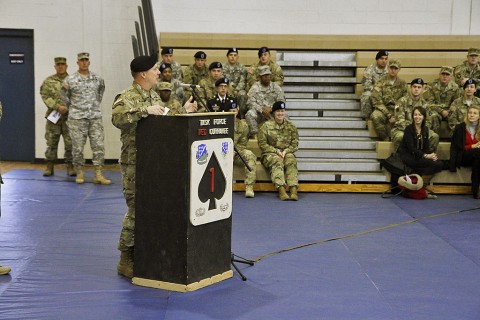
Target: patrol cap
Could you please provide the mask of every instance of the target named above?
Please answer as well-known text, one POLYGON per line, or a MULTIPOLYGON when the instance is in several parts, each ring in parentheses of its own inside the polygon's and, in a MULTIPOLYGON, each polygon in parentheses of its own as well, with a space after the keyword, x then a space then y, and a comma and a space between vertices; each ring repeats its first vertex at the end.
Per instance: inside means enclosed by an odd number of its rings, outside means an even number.
POLYGON ((258 72, 259 76, 267 75, 271 74, 271 73, 270 69, 268 65, 263 65, 265 66, 259 66, 258 68, 258 72))
POLYGON ((172 84, 168 82, 160 82, 157 86, 157 90, 162 91, 172 91, 172 84))
POLYGON ((82 52, 77 54, 77 58, 78 60, 85 59, 89 59, 89 53, 85 52, 82 52))
POLYGON ((232 48, 228 49, 226 56, 227 54, 227 56, 231 53, 237 53, 238 55, 238 49, 236 48, 232 48))
POLYGON ((389 60, 389 67, 392 67, 401 68, 401 64, 399 60, 395 60, 395 59, 393 60, 389 60))
POLYGON ((466 89, 467 86, 471 84, 472 84, 476 85, 476 81, 470 78, 469 80, 468 78, 467 82, 466 80, 463 86, 463 89, 466 89))
POLYGON ((220 86, 218 85, 224 84, 228 85, 230 81, 228 78, 224 77, 223 77, 219 79, 215 82, 215 86, 220 86))
POLYGON ((425 84, 423 79, 421 78, 416 78, 412 80, 410 84, 412 85, 417 84, 423 85, 425 84))
POLYGON ((217 68, 221 69, 222 68, 222 64, 219 62, 212 62, 209 66, 209 70, 215 69, 219 69, 217 68))
POLYGON ((473 55, 478 55, 476 56, 480 55, 480 49, 476 48, 470 48, 468 51, 468 56, 473 55))
POLYGON ((446 73, 444 74, 449 74, 449 75, 453 74, 453 68, 449 66, 442 66, 440 70, 441 75, 442 74, 446 73))
POLYGON ((389 54, 388 51, 384 50, 381 50, 377 52, 375 59, 377 60, 381 58, 383 56, 387 56, 387 58, 389 54))
POLYGON ((156 57, 150 56, 140 56, 133 59, 130 64, 130 68, 131 72, 141 72, 150 70, 150 69, 156 65, 157 61, 156 57))
POLYGON ((205 52, 201 51, 199 51, 195 53, 194 58, 201 59, 206 59, 207 56, 205 52))
POLYGON ((270 51, 268 47, 261 47, 258 51, 258 57, 260 57, 263 53, 267 52, 271 52, 270 51))
POLYGON ((66 64, 67 59, 64 57, 55 57, 54 59, 54 63, 57 64, 66 64))
POLYGON ((163 72, 164 70, 170 68, 168 69, 172 69, 171 64, 167 63, 163 63, 161 64, 160 64, 159 68, 160 72, 163 72))
POLYGON ((284 111, 285 107, 285 102, 281 101, 277 101, 273 104, 271 113, 273 113, 277 110, 283 109, 284 111))
POLYGON ((173 49, 169 47, 166 47, 161 50, 161 55, 169 54, 173 54, 173 49))

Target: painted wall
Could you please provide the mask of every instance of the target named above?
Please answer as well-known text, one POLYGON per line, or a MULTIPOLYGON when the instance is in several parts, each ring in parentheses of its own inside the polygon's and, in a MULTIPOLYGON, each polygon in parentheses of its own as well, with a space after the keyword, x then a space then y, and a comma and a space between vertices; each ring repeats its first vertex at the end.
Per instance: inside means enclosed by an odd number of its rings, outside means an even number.
MULTIPOLYGON (((480 35, 480 0, 298 0, 294 2, 285 0, 249 0, 235 1, 205 0, 201 1, 181 0, 152 0, 157 32, 261 33, 284 34, 387 34, 480 35)), ((36 135, 35 154, 37 158, 44 158, 45 143, 44 138, 45 108, 39 94, 39 88, 43 80, 53 72, 53 56, 67 56, 70 73, 77 71, 76 54, 85 50, 91 53, 91 70, 100 74, 105 79, 106 89, 102 105, 106 135, 106 159, 117 159, 120 153, 119 131, 111 123, 111 105, 115 95, 132 83, 128 65, 133 56, 130 36, 135 34, 134 21, 138 20, 138 8, 141 0, 0 0, 0 28, 34 29, 36 108, 36 135)), ((92 152, 86 151, 86 157, 90 156, 92 152)))

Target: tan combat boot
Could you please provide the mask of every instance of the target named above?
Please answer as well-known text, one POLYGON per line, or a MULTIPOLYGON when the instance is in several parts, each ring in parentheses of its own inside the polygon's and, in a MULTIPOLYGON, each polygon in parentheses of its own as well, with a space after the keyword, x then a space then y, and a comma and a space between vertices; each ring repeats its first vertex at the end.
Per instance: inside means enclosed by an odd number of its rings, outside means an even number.
POLYGON ((117 273, 121 275, 128 278, 132 278, 133 277, 134 255, 134 249, 132 248, 125 251, 121 251, 121 256, 117 266, 117 273))
POLYGON ((289 197, 286 191, 284 186, 282 186, 278 187, 278 189, 279 197, 282 201, 290 199, 289 198, 289 197))
POLYGON ((295 186, 291 187, 290 188, 290 198, 291 200, 298 201, 297 187, 295 186))
POLYGON ((78 184, 83 184, 85 181, 84 177, 84 173, 82 169, 82 166, 75 166, 76 173, 76 177, 75 182, 78 184))
POLYGON ((11 270, 11 268, 6 266, 0 266, 0 275, 4 275, 8 274, 11 270))
POLYGON ((76 172, 72 164, 71 163, 67 163, 66 165, 67 175, 70 176, 76 176, 76 172))
POLYGON ((254 198, 254 194, 253 185, 246 185, 245 188, 245 197, 248 198, 254 198))
POLYGON ((54 173, 54 163, 52 162, 47 162, 47 166, 43 174, 43 176, 52 176, 54 173))
POLYGON ((111 184, 111 180, 106 179, 102 174, 102 168, 101 166, 97 166, 95 170, 96 170, 95 176, 93 179, 93 183, 98 184, 104 185, 108 185, 111 184))

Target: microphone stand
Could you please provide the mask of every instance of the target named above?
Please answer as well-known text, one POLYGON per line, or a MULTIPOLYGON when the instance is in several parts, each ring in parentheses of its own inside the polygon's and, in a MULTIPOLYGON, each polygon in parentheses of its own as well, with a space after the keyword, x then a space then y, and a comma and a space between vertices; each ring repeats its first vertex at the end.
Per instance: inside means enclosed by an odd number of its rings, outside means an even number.
MULTIPOLYGON (((243 273, 240 270, 235 263, 236 262, 246 264, 252 266, 254 265, 254 261, 244 258, 234 254, 235 253, 231 252, 231 264, 241 277, 242 281, 246 281, 247 279, 243 273)), ((192 85, 191 88, 192 88, 192 92, 194 96, 199 102, 204 109, 208 112, 212 112, 211 111, 201 98, 196 90, 196 86, 192 85)), ((234 145, 234 150, 242 161, 246 167, 249 171, 253 171, 252 170, 234 145)))

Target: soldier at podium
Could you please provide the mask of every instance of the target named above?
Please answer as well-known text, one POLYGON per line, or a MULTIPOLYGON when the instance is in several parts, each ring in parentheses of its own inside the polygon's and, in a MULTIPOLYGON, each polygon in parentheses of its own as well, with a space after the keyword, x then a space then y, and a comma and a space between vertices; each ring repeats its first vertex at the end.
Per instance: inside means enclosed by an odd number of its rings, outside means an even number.
MULTIPOLYGON (((120 162, 122 177, 122 181, 123 191, 128 210, 123 221, 118 248, 121 252, 121 256, 117 268, 118 273, 128 278, 133 278, 134 244, 135 216, 135 186, 136 152, 135 142, 136 134, 136 129, 138 121, 151 115, 164 115, 165 109, 161 99, 155 90, 159 77, 159 71, 156 58, 148 56, 139 56, 131 61, 130 66, 131 73, 133 77, 133 84, 128 88, 117 95, 114 100, 112 114, 112 124, 121 130, 121 137, 122 145, 120 162)), ((197 108, 196 102, 192 103, 190 98, 183 107, 185 113, 196 112, 197 108)))

